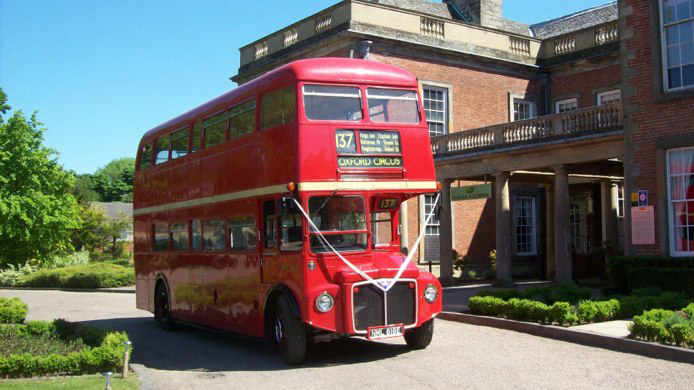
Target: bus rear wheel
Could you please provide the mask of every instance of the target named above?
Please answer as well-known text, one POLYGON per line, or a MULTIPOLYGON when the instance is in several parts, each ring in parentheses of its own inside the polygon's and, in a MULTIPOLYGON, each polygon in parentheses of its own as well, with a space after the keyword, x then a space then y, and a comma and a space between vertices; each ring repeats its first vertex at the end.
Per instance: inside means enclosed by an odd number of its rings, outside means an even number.
POLYGON ((172 331, 176 328, 170 311, 169 296, 168 289, 164 283, 159 283, 155 292, 155 320, 164 331, 172 331))
POLYGON ((284 360, 288 364, 294 365, 302 363, 305 359, 307 340, 305 327, 302 321, 293 313, 285 296, 280 296, 277 302, 274 321, 274 333, 275 339, 284 360))
POLYGON ((420 325, 422 326, 407 331, 404 336, 406 342, 409 347, 413 349, 423 349, 427 347, 431 342, 433 337, 434 325, 434 320, 432 319, 420 325))

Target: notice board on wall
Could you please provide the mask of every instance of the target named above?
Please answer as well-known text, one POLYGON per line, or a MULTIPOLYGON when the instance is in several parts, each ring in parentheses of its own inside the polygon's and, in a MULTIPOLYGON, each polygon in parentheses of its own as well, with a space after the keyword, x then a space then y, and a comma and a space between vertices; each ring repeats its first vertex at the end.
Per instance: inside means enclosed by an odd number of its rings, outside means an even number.
POLYGON ((631 222, 632 244, 637 245, 650 245, 655 244, 654 208, 653 206, 631 207, 631 222))

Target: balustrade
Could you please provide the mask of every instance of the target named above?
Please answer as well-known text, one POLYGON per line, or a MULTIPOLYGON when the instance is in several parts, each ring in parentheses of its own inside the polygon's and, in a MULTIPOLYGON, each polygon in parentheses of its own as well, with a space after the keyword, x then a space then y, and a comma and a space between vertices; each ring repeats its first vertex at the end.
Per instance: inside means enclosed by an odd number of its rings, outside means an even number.
POLYGON ((621 103, 598 106, 514 122, 504 123, 486 127, 462 131, 446 135, 431 137, 433 155, 482 148, 541 140, 551 137, 569 136, 599 131, 607 131, 619 129, 622 125, 622 107, 621 103))

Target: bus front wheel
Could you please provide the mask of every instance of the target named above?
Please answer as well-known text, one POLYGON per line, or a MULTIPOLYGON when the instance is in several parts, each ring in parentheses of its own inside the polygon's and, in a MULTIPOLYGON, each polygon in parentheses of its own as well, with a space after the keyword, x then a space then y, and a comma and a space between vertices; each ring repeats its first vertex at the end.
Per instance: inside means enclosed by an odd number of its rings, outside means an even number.
POLYGON ((164 283, 159 283, 155 292, 155 320, 164 331, 170 331, 174 330, 175 326, 170 310, 169 297, 168 289, 164 283))
POLYGON ((422 326, 407 331, 404 336, 406 342, 409 347, 413 349, 423 349, 427 347, 431 342, 433 337, 434 325, 434 320, 432 319, 420 325, 422 326))
POLYGON ((290 307, 286 297, 282 295, 278 299, 275 313, 274 324, 274 330, 275 340, 279 348, 284 360, 288 364, 299 364, 303 362, 305 358, 307 344, 307 340, 305 327, 300 318, 293 313, 290 307))

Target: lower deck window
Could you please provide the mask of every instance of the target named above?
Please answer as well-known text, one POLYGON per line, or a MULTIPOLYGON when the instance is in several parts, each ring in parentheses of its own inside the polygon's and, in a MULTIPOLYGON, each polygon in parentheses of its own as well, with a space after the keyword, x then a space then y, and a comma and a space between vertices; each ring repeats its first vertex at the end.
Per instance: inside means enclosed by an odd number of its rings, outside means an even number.
POLYGON ((172 249, 179 251, 189 250, 189 238, 188 225, 184 223, 185 224, 172 224, 170 229, 171 233, 172 249))
POLYGON ((229 241, 232 250, 251 250, 256 248, 257 240, 255 217, 248 216, 246 217, 236 217, 228 219, 229 235, 229 241))
POLYGON ((225 225, 223 220, 208 220, 203 222, 203 233, 204 249, 207 251, 224 251, 225 247, 225 225))
POLYGON ((153 245, 153 250, 157 251, 169 250, 169 239, 168 224, 158 223, 153 225, 153 236, 154 240, 153 245))

